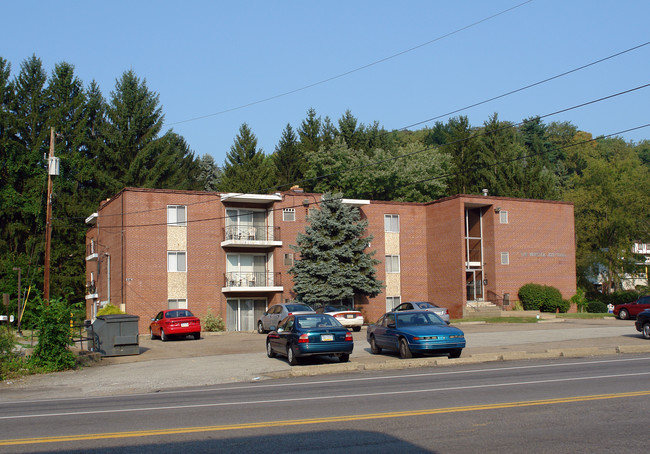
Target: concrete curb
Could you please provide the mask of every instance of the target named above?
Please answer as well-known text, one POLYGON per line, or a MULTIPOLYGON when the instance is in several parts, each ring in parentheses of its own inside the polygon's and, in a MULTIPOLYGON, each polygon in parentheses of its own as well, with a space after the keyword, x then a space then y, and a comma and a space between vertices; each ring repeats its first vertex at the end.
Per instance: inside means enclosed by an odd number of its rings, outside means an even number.
POLYGON ((327 375, 350 372, 361 371, 395 370, 425 367, 468 365, 501 361, 536 359, 549 359, 563 357, 575 358, 623 354, 650 353, 650 344, 646 346, 622 346, 602 348, 589 347, 577 348, 550 349, 543 352, 535 352, 517 351, 498 353, 481 353, 455 359, 451 359, 444 357, 429 357, 408 359, 404 360, 388 357, 385 361, 361 362, 353 362, 334 364, 313 365, 292 367, 290 370, 267 373, 263 375, 269 378, 282 378, 327 375))

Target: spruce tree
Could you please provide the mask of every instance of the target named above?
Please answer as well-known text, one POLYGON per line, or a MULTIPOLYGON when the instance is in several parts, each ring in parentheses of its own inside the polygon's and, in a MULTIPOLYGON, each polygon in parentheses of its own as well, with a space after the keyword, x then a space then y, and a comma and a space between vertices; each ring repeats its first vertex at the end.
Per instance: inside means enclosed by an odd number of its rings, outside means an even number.
POLYGON ((275 149, 275 153, 272 156, 275 167, 277 183, 281 189, 285 190, 298 181, 302 180, 306 162, 304 155, 299 146, 297 137, 289 123, 283 131, 281 139, 275 149))
POLYGON ((272 163, 264 154, 262 149, 257 149, 257 138, 246 123, 240 126, 239 132, 227 156, 223 169, 223 177, 221 183, 221 190, 227 192, 250 193, 259 193, 268 192, 275 187, 274 173, 272 163))
POLYGON ((323 303, 363 296, 373 297, 379 294, 383 287, 383 283, 376 279, 376 267, 380 262, 372 257, 376 251, 365 252, 373 237, 364 235, 369 221, 361 220, 358 209, 342 204, 340 193, 335 195, 328 193, 323 195, 320 209, 312 210, 307 218, 308 224, 304 233, 297 234, 297 245, 289 246, 299 253, 300 257, 289 271, 294 277, 294 290, 302 301, 308 304, 323 303))

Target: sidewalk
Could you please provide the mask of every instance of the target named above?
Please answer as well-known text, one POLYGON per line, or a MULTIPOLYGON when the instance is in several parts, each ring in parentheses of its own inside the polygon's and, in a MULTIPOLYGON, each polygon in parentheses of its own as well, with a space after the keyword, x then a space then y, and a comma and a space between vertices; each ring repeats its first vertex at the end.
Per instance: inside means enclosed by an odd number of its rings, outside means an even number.
POLYGON ((96 365, 73 371, 27 377, 11 381, 0 382, 0 402, 46 398, 83 397, 118 394, 141 393, 235 382, 251 382, 272 378, 306 376, 372 370, 455 365, 521 359, 553 358, 563 356, 584 357, 632 353, 650 353, 650 341, 643 339, 634 327, 634 322, 611 319, 599 320, 559 320, 555 322, 543 322, 532 324, 457 324, 466 334, 467 346, 459 359, 451 360, 441 355, 402 360, 395 354, 371 355, 365 329, 354 334, 355 348, 349 363, 339 363, 337 359, 322 358, 305 360, 301 365, 290 367, 283 358, 267 358, 265 351, 265 335, 238 332, 218 333, 204 333, 201 340, 172 341, 164 343, 140 336, 140 355, 102 358, 96 365))

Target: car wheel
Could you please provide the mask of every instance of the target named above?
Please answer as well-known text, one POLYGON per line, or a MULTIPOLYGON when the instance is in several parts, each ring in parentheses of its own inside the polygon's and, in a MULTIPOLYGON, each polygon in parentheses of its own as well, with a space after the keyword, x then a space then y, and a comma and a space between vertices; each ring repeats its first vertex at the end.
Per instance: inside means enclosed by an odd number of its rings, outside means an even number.
POLYGON ((374 354, 379 354, 382 352, 382 348, 377 345, 374 336, 371 336, 370 342, 371 352, 374 354))
POLYGON ((399 344, 399 353, 401 358, 404 359, 412 358, 412 353, 405 338, 401 338, 399 344))
POLYGON ((357 332, 361 331, 361 327, 359 326, 355 326, 354 328, 353 326, 353 331, 356 332, 357 332))
POLYGON ((448 356, 451 359, 455 359, 460 357, 462 352, 462 349, 456 349, 452 351, 451 351, 448 356))
POLYGON ((165 342, 169 340, 168 336, 166 334, 162 328, 161 327, 160 333, 160 337, 163 342, 165 342))
POLYGON ((642 334, 645 339, 650 339, 650 322, 646 323, 645 323, 642 328, 642 334))
POLYGON ((276 353, 273 350, 270 341, 267 340, 266 345, 267 356, 270 358, 274 358, 276 357, 276 353))
POLYGON ((260 334, 264 334, 265 332, 263 325, 264 324, 260 321, 259 320, 257 327, 257 332, 260 334))
POLYGON ((621 309, 619 313, 619 317, 621 320, 625 320, 629 319, 629 312, 625 309, 621 309))
POLYGON ((344 354, 340 354, 339 357, 340 362, 345 363, 343 362, 348 362, 349 360, 350 355, 347 353, 342 353, 344 354))
POLYGON ((287 346, 287 359, 288 363, 292 366, 298 364, 298 359, 295 354, 294 350, 292 346, 287 346))
POLYGON ((154 334, 152 329, 150 327, 150 338, 151 340, 155 340, 156 338, 156 336, 154 334))
POLYGON ((201 336, 199 331, 198 333, 194 333, 193 336, 195 340, 199 340, 201 336))

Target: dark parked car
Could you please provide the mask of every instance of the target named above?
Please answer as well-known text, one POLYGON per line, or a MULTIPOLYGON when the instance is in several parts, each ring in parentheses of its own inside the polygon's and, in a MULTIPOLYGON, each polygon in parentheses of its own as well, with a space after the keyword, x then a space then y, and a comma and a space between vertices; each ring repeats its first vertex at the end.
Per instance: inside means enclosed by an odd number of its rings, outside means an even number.
POLYGON ((628 303, 616 305, 613 312, 619 319, 625 320, 636 317, 639 313, 647 309, 650 309, 650 295, 641 297, 635 301, 628 303))
POLYGON ((152 320, 150 326, 150 333, 151 339, 159 338, 163 341, 167 341, 171 336, 183 336, 192 335, 196 340, 200 339, 201 328, 200 319, 194 316, 191 311, 184 309, 173 309, 161 311, 152 320))
POLYGON ((278 326, 281 321, 286 317, 293 314, 314 313, 316 312, 308 305, 300 303, 282 303, 271 306, 259 319, 257 325, 257 330, 259 334, 263 334, 269 331, 272 326, 278 326))
POLYGON ((635 326, 638 331, 642 333, 643 337, 646 339, 650 339, 650 309, 647 309, 638 314, 635 322, 635 326))
POLYGON ((351 332, 333 317, 326 314, 301 314, 289 316, 282 320, 277 329, 273 329, 267 336, 266 344, 267 356, 273 358, 278 354, 286 357, 290 365, 296 365, 300 357, 315 355, 336 355, 341 362, 347 362, 354 346, 351 332))
POLYGON ((401 358, 411 358, 413 354, 428 353, 446 353, 451 358, 458 358, 466 344, 464 334, 460 329, 450 326, 433 312, 424 310, 411 310, 405 311, 390 312, 383 315, 376 323, 369 326, 367 332, 367 340, 370 344, 372 354, 379 354, 384 349, 398 351, 401 358))

